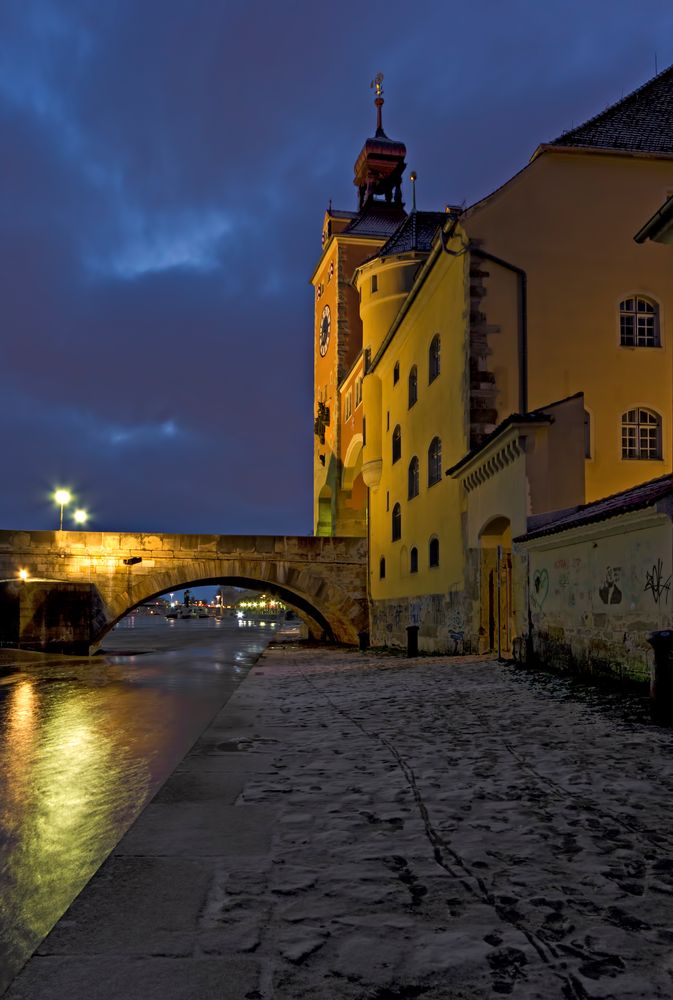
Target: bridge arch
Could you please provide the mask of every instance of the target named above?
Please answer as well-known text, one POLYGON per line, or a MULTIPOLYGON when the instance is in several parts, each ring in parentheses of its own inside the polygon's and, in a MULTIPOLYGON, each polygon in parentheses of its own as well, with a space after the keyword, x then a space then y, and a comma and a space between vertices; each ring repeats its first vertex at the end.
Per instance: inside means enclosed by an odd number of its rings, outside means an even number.
POLYGON ((271 584, 254 579, 238 577, 216 577, 207 579, 185 580, 138 600, 117 617, 108 621, 97 637, 98 642, 124 617, 138 607, 156 598, 173 591, 205 586, 214 586, 227 585, 272 594, 310 620, 309 627, 315 638, 322 638, 329 642, 335 642, 335 637, 330 622, 319 609, 311 604, 305 597, 277 584, 271 584))
POLYGON ((72 531, 0 532, 0 579, 17 580, 20 569, 28 573, 28 582, 22 583, 17 644, 32 648, 50 648, 81 652, 97 644, 111 626, 133 608, 157 595, 188 587, 227 582, 274 593, 316 625, 315 632, 342 643, 357 645, 359 633, 368 629, 368 605, 366 581, 366 540, 359 537, 180 535, 72 531))

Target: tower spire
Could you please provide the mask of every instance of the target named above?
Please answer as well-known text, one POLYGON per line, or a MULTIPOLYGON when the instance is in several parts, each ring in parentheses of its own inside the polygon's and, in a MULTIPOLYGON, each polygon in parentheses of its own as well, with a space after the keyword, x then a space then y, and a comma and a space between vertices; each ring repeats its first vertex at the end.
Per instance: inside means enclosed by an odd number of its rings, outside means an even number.
POLYGON ((374 103, 377 109, 377 125, 375 134, 377 138, 385 135, 382 125, 382 107, 384 103, 383 95, 383 74, 379 71, 370 85, 370 88, 374 89, 376 94, 374 103))
POLYGON ((383 74, 379 71, 370 85, 376 94, 374 102, 377 110, 377 124, 375 136, 367 139, 355 164, 354 181, 359 193, 359 212, 367 205, 383 204, 397 206, 403 208, 401 185, 402 174, 405 168, 406 146, 402 143, 388 138, 383 129, 382 123, 383 89, 383 74))

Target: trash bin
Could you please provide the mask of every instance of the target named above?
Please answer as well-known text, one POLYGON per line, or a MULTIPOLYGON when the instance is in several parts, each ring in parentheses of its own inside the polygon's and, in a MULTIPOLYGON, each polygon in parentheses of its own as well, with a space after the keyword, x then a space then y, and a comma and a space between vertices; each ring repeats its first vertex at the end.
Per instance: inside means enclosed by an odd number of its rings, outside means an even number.
POLYGON ((368 649, 370 644, 369 630, 363 630, 359 632, 358 631, 359 649, 363 651, 368 649))
POLYGON ((651 713, 654 720, 667 725, 673 725, 673 628, 651 632, 646 638, 654 650, 654 660, 651 668, 650 681, 651 713))
POLYGON ((419 649, 418 644, 419 625, 411 625, 406 627, 407 637, 407 656, 409 658, 418 656, 419 649))

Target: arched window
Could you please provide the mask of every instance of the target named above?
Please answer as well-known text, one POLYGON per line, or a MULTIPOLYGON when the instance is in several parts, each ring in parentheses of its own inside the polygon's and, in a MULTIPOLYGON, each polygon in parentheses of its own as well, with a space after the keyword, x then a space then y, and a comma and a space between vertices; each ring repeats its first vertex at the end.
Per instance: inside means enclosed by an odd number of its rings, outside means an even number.
POLYGON ((400 367, 399 362, 396 362, 393 369, 393 384, 397 384, 399 380, 400 371, 400 367))
POLYGON ((434 437, 431 442, 428 451, 428 486, 432 486, 440 481, 442 477, 441 466, 441 441, 439 437, 434 437))
POLYGON ((439 540, 435 535, 429 539, 429 567, 439 567, 439 540))
POLYGON ((418 550, 416 547, 412 547, 410 551, 410 573, 418 573, 418 550))
POLYGON ((400 540, 402 531, 401 526, 401 507, 399 503, 396 503, 393 507, 391 520, 392 530, 392 541, 400 540))
POLYGON ((419 495, 419 460, 415 455, 409 463, 408 474, 408 499, 410 500, 419 495))
POLYGON ((623 414, 621 422, 622 450, 622 459, 658 459, 662 458, 661 435, 661 418, 656 412, 643 408, 635 408, 623 414))
POLYGON ((622 346, 641 347, 648 347, 659 346, 660 342, 659 329, 659 314, 658 305, 653 301, 641 296, 635 296, 623 300, 620 304, 620 342, 622 346))
POLYGON ((440 373, 440 338, 439 334, 436 334, 431 341, 429 349, 429 383, 433 382, 440 373))
POLYGON ((385 557, 382 556, 380 559, 379 570, 379 579, 385 579, 386 573, 386 562, 385 557))
POLYGON ((408 408, 411 408, 416 403, 418 396, 418 377, 416 364, 410 370, 408 381, 408 408))
POLYGON ((400 425, 396 425, 392 434, 392 462, 393 464, 401 458, 401 430, 400 425))

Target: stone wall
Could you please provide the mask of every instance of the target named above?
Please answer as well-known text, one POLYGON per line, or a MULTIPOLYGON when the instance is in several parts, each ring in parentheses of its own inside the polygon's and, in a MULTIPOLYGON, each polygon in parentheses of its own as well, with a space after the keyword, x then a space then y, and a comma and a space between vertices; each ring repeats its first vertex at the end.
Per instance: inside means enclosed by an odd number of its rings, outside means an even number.
POLYGON ((600 524, 562 532, 523 544, 528 550, 528 597, 530 609, 530 632, 516 653, 521 659, 562 669, 643 681, 648 678, 653 653, 646 639, 649 632, 671 626, 673 622, 671 520, 664 514, 638 512, 613 518, 600 524))
POLYGON ((456 655, 471 651, 469 637, 465 633, 464 596, 462 592, 447 594, 434 594, 411 598, 404 597, 373 602, 371 609, 371 645, 405 649, 407 645, 407 626, 416 624, 419 628, 418 639, 420 652, 456 655))

